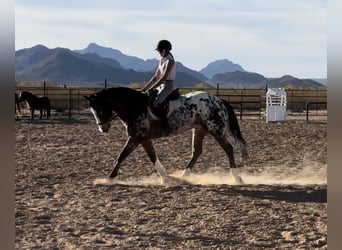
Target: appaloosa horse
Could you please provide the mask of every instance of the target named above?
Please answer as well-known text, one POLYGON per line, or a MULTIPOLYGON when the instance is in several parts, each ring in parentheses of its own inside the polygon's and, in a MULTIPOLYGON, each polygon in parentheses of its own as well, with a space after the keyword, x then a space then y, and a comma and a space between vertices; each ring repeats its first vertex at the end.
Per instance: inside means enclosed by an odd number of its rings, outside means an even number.
POLYGON ((46 112, 46 117, 49 118, 50 116, 51 107, 49 98, 47 97, 39 97, 27 91, 23 91, 22 93, 21 91, 19 98, 19 102, 21 102, 26 101, 28 104, 30 108, 31 113, 31 117, 32 121, 34 117, 34 112, 36 109, 40 111, 40 120, 43 116, 43 110, 47 111, 46 112))
MULTIPOLYGON (((193 136, 192 141, 193 145, 192 158, 183 172, 183 176, 188 176, 198 158, 202 152, 202 142, 204 138, 208 133, 212 135, 227 154, 229 160, 232 173, 237 183, 244 183, 238 173, 234 157, 234 153, 232 144, 242 151, 243 160, 247 159, 248 155, 246 143, 241 134, 238 122, 235 114, 229 103, 215 96, 205 92, 195 92, 184 95, 177 100, 169 102, 168 120, 174 134, 180 133, 193 128, 193 136)), ((103 90, 95 94, 84 97, 89 101, 90 109, 94 116, 100 132, 109 132, 110 124, 114 116, 118 116, 126 125, 127 129, 128 137, 126 144, 117 159, 114 167, 109 176, 110 181, 116 177, 121 163, 137 146, 141 144, 160 175, 162 183, 167 175, 166 171, 157 157, 152 141, 153 139, 162 137, 166 135, 160 127, 160 122, 150 108, 148 95, 139 91, 133 89, 122 87, 116 87, 103 90)))

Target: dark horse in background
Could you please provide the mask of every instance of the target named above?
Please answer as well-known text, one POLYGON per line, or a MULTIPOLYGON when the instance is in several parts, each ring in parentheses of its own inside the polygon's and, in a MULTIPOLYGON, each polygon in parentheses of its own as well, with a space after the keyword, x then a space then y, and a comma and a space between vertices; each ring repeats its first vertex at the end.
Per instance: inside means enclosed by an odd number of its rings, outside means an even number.
MULTIPOLYGON (((205 92, 194 92, 182 96, 178 99, 169 102, 168 117, 169 123, 172 129, 172 134, 178 134, 190 129, 193 129, 192 146, 192 157, 190 161, 183 172, 183 176, 189 176, 194 165, 202 152, 202 141, 207 134, 211 134, 227 154, 229 160, 232 173, 237 183, 241 184, 244 183, 238 172, 234 157, 233 145, 242 151, 243 160, 248 159, 247 145, 241 134, 238 122, 235 113, 229 103, 215 96, 205 92)), ((152 140, 166 135, 160 127, 160 121, 153 113, 149 105, 149 99, 148 95, 139 91, 123 87, 116 87, 103 90, 95 94, 84 97, 89 101, 90 109, 94 116, 100 132, 108 132, 110 127, 111 120, 117 116, 125 123, 127 130, 128 138, 124 147, 117 159, 114 167, 109 176, 109 180, 113 180, 118 174, 119 168, 122 161, 141 144, 161 177, 162 184, 167 175, 166 171, 160 162, 155 152, 152 140)))
POLYGON ((34 112, 35 110, 39 110, 40 112, 40 120, 43 116, 43 112, 45 109, 46 113, 46 117, 49 118, 51 113, 51 108, 50 101, 48 97, 39 97, 27 91, 22 91, 20 94, 19 98, 19 102, 24 102, 25 100, 28 104, 30 108, 31 113, 31 117, 32 121, 34 117, 34 112))

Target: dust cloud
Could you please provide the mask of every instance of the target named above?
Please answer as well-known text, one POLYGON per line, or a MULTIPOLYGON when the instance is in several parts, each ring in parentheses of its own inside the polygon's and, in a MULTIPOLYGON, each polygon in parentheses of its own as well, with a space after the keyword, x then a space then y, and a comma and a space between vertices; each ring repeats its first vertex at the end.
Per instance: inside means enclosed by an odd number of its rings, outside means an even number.
MULTIPOLYGON (((256 171, 246 170, 242 169, 240 174, 246 185, 257 185, 261 184, 268 185, 318 185, 327 184, 327 165, 323 165, 313 162, 307 161, 296 167, 290 167, 285 165, 279 166, 265 166, 262 170, 256 171)), ((179 185, 185 184, 200 185, 236 185, 235 179, 229 171, 222 171, 199 173, 193 172, 189 177, 182 177, 183 169, 169 174, 164 184, 179 185)), ((157 174, 140 178, 132 178, 125 180, 110 180, 106 178, 99 178, 94 181, 94 185, 113 185, 117 184, 126 185, 160 185, 161 181, 157 174)))

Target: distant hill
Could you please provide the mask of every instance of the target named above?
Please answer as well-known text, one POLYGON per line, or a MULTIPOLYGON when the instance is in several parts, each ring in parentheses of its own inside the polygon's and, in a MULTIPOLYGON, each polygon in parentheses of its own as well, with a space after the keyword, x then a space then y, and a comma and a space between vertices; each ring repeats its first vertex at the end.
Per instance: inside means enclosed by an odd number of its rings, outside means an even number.
POLYGON ((75 50, 75 52, 77 52, 81 54, 90 53, 95 53, 102 57, 106 58, 110 58, 115 60, 119 62, 122 67, 128 69, 132 69, 138 71, 154 71, 158 65, 159 61, 156 59, 152 59, 144 60, 134 56, 125 55, 119 50, 101 46, 96 44, 97 43, 90 43, 87 47, 81 50, 75 50))
POLYGON ((286 75, 279 78, 267 78, 262 75, 257 73, 249 72, 236 71, 234 72, 229 72, 215 75, 214 77, 206 81, 206 83, 216 86, 219 83, 221 87, 226 88, 265 88, 266 86, 270 87, 299 88, 307 88, 316 89, 325 88, 325 86, 321 84, 310 79, 299 79, 289 75, 286 75))
MULTIPOLYGON (((100 46, 91 42, 86 49, 77 51, 72 51, 66 48, 58 48, 50 49, 42 45, 37 45, 31 48, 22 49, 15 52, 15 77, 16 81, 20 81, 41 82, 45 81, 50 83, 77 86, 95 86, 103 83, 106 77, 108 85, 129 85, 133 83, 140 83, 147 82, 152 76, 158 64, 158 59, 143 60, 137 57, 125 55, 118 50, 100 46)), ((200 73, 185 66, 180 62, 176 63, 176 82, 179 87, 209 86, 216 87, 218 82, 223 88, 265 88, 266 86, 273 87, 300 88, 327 88, 318 82, 311 79, 301 79, 288 75, 277 78, 267 78, 260 74, 252 72, 246 72, 241 66, 226 59, 211 62, 200 73), (209 78, 203 74, 211 75, 215 74, 209 78)))
POLYGON ((326 86, 319 83, 310 79, 299 79, 289 75, 285 75, 279 78, 269 78, 268 81, 268 86, 271 87, 279 87, 288 88, 294 89, 292 88, 309 89, 316 89, 325 88, 326 86))
POLYGON ((232 62, 227 59, 220 59, 222 60, 217 60, 210 63, 204 68, 199 71, 207 77, 210 78, 217 74, 231 72, 237 71, 241 71, 244 72, 245 70, 238 64, 236 64, 232 62))
MULTIPOLYGON (((123 85, 139 82, 147 82, 152 76, 154 72, 151 71, 143 72, 123 68, 117 60, 102 57, 95 53, 91 53, 82 54, 63 48, 49 49, 42 45, 38 45, 28 49, 19 50, 15 52, 16 60, 16 71, 15 75, 16 81, 27 81, 38 82, 47 81, 52 83, 79 86, 90 86, 99 84, 103 84, 105 77, 109 83, 123 85)), ((177 67, 177 84, 182 87, 187 86, 192 86, 202 81, 205 77, 201 74, 186 68, 181 64, 177 63, 179 72, 177 67), (200 76, 197 79, 196 75, 200 76)))
MULTIPOLYGON (((159 60, 155 59, 150 59, 144 60, 134 56, 125 55, 119 50, 101 46, 94 43, 90 43, 85 49, 79 50, 74 51, 82 54, 85 53, 95 53, 105 58, 110 58, 115 60, 119 62, 122 67, 128 69, 132 69, 136 71, 144 72, 149 71, 155 72, 155 71, 159 64, 159 60)), ((184 73, 188 74, 194 78, 194 80, 200 82, 208 79, 201 73, 188 68, 178 61, 176 66, 177 74, 177 79, 180 84, 185 82, 189 82, 190 78, 185 76, 185 74, 178 74, 180 73, 184 73)))
POLYGON ((64 51, 73 56, 88 61, 95 63, 104 64, 117 68, 122 68, 119 62, 115 60, 101 57, 95 53, 91 54, 87 53, 88 54, 81 54, 70 51, 72 50, 61 48, 49 49, 42 45, 38 45, 31 48, 19 50, 15 52, 15 61, 16 71, 24 70, 30 67, 37 67, 45 60, 59 52, 64 51))
POLYGON ((311 78, 311 80, 315 81, 324 85, 327 85, 327 78, 311 78))
POLYGON ((230 88, 261 88, 265 87, 267 80, 263 75, 255 73, 250 72, 234 71, 235 72, 230 72, 213 75, 215 76, 206 82, 214 86, 219 83, 221 87, 230 88))
POLYGON ((27 69, 26 68, 36 64, 50 56, 51 56, 52 52, 49 49, 42 45, 37 45, 29 49, 25 49, 19 50, 15 52, 15 68, 16 72, 23 70, 27 69))
POLYGON ((199 80, 198 82, 203 82, 207 80, 208 78, 201 73, 194 70, 188 68, 181 63, 179 62, 177 62, 176 65, 177 76, 176 78, 178 79, 180 73, 185 73, 199 80))
POLYGON ((52 49, 50 54, 40 60, 33 64, 21 70, 16 71, 16 80, 32 81, 36 82, 41 81, 45 81, 69 85, 86 86, 96 85, 104 82, 104 79, 112 80, 116 83, 127 83, 141 81, 151 78, 151 73, 136 72, 131 70, 122 69, 120 65, 116 67, 111 66, 114 62, 110 61, 110 65, 99 61, 97 57, 95 62, 89 61, 89 55, 84 56, 88 59, 85 59, 78 55, 76 53, 66 49, 52 49))

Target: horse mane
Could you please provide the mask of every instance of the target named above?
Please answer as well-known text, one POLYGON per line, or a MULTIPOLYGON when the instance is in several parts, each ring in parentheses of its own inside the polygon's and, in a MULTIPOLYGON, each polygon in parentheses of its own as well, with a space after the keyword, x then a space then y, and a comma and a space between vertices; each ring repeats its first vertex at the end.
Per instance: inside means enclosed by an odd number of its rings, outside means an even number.
POLYGON ((105 89, 95 94, 96 96, 100 98, 105 97, 109 95, 110 96, 117 101, 121 103, 130 103, 133 105, 139 105, 146 104, 147 106, 147 95, 137 90, 127 87, 114 87, 106 89, 105 89))
POLYGON ((124 117, 128 114, 135 115, 148 112, 147 111, 148 99, 147 95, 137 90, 127 87, 114 87, 102 90, 93 95, 97 99, 98 103, 102 103, 104 107, 111 105, 110 103, 106 103, 105 100, 110 99, 115 105, 117 110, 114 111, 117 113, 122 113, 124 117))
POLYGON ((104 89, 96 93, 97 96, 107 95, 109 93, 114 96, 118 97, 125 97, 130 96, 138 98, 143 98, 147 95, 137 90, 127 87, 113 87, 111 88, 104 89))

